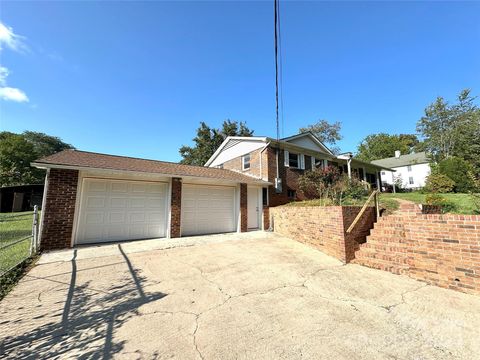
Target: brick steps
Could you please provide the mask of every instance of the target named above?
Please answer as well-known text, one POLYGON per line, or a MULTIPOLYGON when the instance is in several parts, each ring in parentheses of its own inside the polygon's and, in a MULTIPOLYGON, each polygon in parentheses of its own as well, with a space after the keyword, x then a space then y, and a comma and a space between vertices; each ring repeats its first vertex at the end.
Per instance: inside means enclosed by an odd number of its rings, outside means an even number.
POLYGON ((353 263, 398 274, 404 274, 408 272, 409 266, 404 255, 407 251, 405 233, 403 222, 406 216, 410 216, 414 212, 418 212, 418 208, 415 204, 405 203, 401 203, 399 210, 390 215, 382 217, 376 222, 371 230, 366 242, 359 245, 358 249, 355 254, 355 259, 353 263))

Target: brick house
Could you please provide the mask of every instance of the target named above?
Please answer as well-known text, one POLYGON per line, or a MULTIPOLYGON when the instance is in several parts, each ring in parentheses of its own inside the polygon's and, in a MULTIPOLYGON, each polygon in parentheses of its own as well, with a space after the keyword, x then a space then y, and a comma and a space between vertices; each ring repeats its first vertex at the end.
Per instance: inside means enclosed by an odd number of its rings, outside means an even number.
POLYGON ((383 167, 355 159, 350 152, 338 155, 333 154, 314 134, 309 132, 277 140, 267 137, 228 137, 207 162, 204 166, 233 170, 246 175, 266 181, 273 184, 264 188, 262 197, 264 208, 281 205, 291 201, 307 199, 299 190, 297 183, 298 177, 308 170, 331 165, 339 167, 341 171, 370 183, 373 188, 378 188, 381 182, 380 173, 383 167))
POLYGON ((270 225, 263 223, 261 215, 256 209, 261 207, 262 189, 270 185, 267 181, 234 171, 229 170, 102 154, 73 150, 66 150, 36 161, 31 165, 47 170, 40 233, 41 250, 66 248, 78 245, 152 238, 156 239, 195 235, 232 232, 244 232, 250 229, 265 229, 270 225))

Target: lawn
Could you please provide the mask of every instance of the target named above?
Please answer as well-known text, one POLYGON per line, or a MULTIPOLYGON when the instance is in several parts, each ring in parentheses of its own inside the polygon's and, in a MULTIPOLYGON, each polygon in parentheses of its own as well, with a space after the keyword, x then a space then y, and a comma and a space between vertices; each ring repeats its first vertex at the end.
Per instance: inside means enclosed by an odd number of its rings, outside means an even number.
MULTIPOLYGON (((450 212, 458 214, 478 214, 480 209, 478 207, 475 203, 473 196, 466 194, 441 194, 452 206, 450 212)), ((385 208, 388 213, 398 209, 399 203, 394 199, 402 199, 411 201, 420 204, 425 202, 425 198, 427 194, 416 192, 409 193, 381 193, 379 199, 380 207, 385 208)), ((326 204, 318 199, 314 199, 315 200, 300 201, 288 203, 287 206, 322 206, 326 204)), ((366 200, 366 198, 358 200, 354 200, 348 199, 344 201, 342 205, 351 206, 362 206, 366 200)))
MULTIPOLYGON (((451 203, 453 208, 450 212, 460 214, 476 214, 479 210, 475 203, 473 195, 465 194, 447 193, 449 194, 441 194, 441 196, 451 203)), ((425 198, 427 194, 416 192, 409 193, 382 193, 380 198, 387 199, 395 199, 395 198, 407 200, 417 203, 425 203, 425 198)))
POLYGON ((31 235, 32 229, 32 224, 33 214, 31 210, 27 212, 13 213, 0 213, 0 275, 29 256, 31 238, 27 236, 31 235), (1 249, 5 245, 21 239, 27 237, 27 239, 9 247, 1 249))

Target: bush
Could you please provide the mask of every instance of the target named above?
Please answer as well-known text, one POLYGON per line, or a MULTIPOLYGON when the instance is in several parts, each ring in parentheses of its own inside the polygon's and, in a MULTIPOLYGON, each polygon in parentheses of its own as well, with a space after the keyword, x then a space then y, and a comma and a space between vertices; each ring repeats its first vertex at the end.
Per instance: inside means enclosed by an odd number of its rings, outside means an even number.
POLYGON ((345 199, 360 199, 368 194, 368 185, 355 178, 350 179, 345 175, 341 175, 339 169, 335 167, 330 166, 328 167, 306 172, 298 178, 298 183, 299 189, 303 192, 306 197, 313 198, 318 198, 323 205, 341 205, 345 199))
POLYGON ((460 158, 456 157, 451 157, 441 161, 438 165, 438 169, 439 173, 444 175, 450 178, 455 182, 454 191, 460 193, 467 193, 474 190, 475 186, 471 178, 466 174, 473 173, 473 169, 470 163, 460 158))
POLYGON ((447 176, 443 174, 432 173, 427 177, 425 186, 424 190, 428 192, 441 193, 447 193, 452 192, 455 186, 455 182, 447 176))
POLYGON ((439 206, 442 208, 442 212, 444 212, 444 213, 453 211, 455 209, 455 205, 447 200, 443 197, 437 194, 427 194, 425 198, 425 203, 428 205, 435 206, 439 206))

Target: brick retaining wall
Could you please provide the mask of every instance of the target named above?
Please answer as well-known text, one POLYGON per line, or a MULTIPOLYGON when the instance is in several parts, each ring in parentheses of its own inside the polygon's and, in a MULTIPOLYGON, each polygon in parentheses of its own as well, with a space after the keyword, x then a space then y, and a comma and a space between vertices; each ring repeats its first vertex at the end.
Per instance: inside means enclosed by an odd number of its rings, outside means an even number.
POLYGON ((352 260, 355 252, 358 248, 360 243, 364 242, 366 237, 373 226, 375 215, 373 207, 368 208, 351 233, 347 235, 346 230, 351 224, 361 208, 356 206, 300 207, 279 206, 281 207, 270 208, 270 212, 273 223, 273 228, 275 232, 312 246, 329 255, 337 258, 346 263, 352 260))

